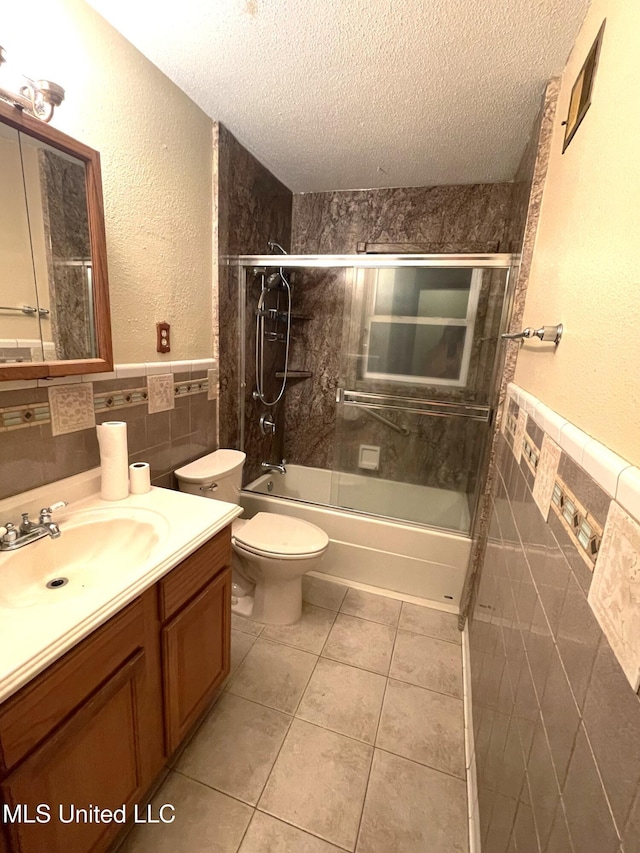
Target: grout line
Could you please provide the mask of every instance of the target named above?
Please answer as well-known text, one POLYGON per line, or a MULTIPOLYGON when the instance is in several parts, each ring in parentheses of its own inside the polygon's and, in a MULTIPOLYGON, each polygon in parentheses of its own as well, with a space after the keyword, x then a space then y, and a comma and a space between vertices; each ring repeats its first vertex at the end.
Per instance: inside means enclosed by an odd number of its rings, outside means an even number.
POLYGON ((371 777, 372 770, 379 730, 383 712, 389 681, 389 676, 397 639, 398 631, 396 630, 392 646, 387 674, 385 683, 385 687, 379 713, 373 740, 373 748, 367 781, 365 788, 365 792, 357 830, 355 848, 357 848, 361 832, 363 818, 371 777))
POLYGON ((231 794, 223 790, 190 775, 182 770, 174 769, 171 771, 212 791, 219 793, 235 801, 251 808, 255 811, 257 806, 243 799, 236 795, 231 794))
POLYGON ((393 751, 387 748, 378 746, 373 747, 378 751, 410 762, 420 767, 422 767, 466 785, 465 777, 452 773, 432 765, 393 751))
POLYGON ((329 844, 346 853, 352 853, 354 852, 345 847, 316 834, 310 830, 297 825, 288 820, 256 807, 255 811, 259 812, 264 815, 268 816, 313 838, 320 840, 326 844, 329 844))

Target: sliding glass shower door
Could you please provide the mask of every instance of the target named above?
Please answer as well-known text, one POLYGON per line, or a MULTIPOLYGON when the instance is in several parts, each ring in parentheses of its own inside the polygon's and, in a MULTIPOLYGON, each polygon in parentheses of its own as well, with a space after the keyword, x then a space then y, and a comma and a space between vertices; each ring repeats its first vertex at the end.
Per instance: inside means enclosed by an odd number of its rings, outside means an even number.
MULTIPOLYGON (((251 479, 250 488, 290 498, 467 534, 472 524, 494 401, 491 397, 497 363, 499 337, 503 321, 510 255, 363 256, 238 258, 241 268, 244 352, 241 373, 241 433, 251 479), (272 410, 275 433, 265 438, 261 426, 264 406, 254 396, 255 308, 255 269, 265 270, 264 276, 283 264, 293 283, 287 387, 282 399, 272 410), (287 475, 267 471, 261 463, 279 463, 286 458, 287 475), (277 446, 277 458, 265 458, 277 446)), ((282 328, 274 329, 272 349, 285 350, 281 339, 287 330, 282 318, 282 328)), ((276 375, 284 375, 282 363, 276 375)))

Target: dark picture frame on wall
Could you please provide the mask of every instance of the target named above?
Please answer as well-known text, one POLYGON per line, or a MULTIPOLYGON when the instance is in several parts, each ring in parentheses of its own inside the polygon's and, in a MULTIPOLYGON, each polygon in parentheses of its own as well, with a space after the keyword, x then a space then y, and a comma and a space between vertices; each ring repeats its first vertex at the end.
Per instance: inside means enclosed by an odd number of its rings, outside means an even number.
POLYGON ((565 133, 563 147, 563 153, 569 145, 591 104, 593 87, 606 20, 602 24, 584 63, 572 87, 567 117, 563 123, 565 127, 565 133))

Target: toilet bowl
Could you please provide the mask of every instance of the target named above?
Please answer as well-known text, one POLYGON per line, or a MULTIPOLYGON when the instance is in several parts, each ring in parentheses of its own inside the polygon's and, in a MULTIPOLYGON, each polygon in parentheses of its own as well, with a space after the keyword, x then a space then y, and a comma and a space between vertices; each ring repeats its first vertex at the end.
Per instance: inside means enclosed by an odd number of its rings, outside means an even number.
MULTIPOLYGON (((300 619, 302 608, 302 575, 316 567, 329 546, 328 535, 317 526, 305 521, 278 514, 260 512, 250 519, 237 519, 232 524, 233 576, 232 611, 268 624, 291 625, 300 619)), ((239 451, 222 449, 202 457, 175 471, 180 490, 188 493, 239 504, 243 466, 247 455, 239 451)))

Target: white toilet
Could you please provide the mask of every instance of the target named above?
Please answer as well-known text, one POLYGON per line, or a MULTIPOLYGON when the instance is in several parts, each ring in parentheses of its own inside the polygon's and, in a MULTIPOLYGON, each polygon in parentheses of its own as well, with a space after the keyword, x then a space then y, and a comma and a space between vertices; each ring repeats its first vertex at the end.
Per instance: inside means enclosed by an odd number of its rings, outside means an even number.
MULTIPOLYGON (((285 625, 294 623, 300 619, 302 607, 302 575, 315 568, 328 548, 329 538, 323 530, 308 522, 279 514, 259 512, 250 520, 236 519, 232 525, 234 593, 232 610, 264 623, 285 625)), ((236 450, 222 449, 202 457, 175 471, 180 491, 239 504, 243 467, 247 454, 236 450)))

